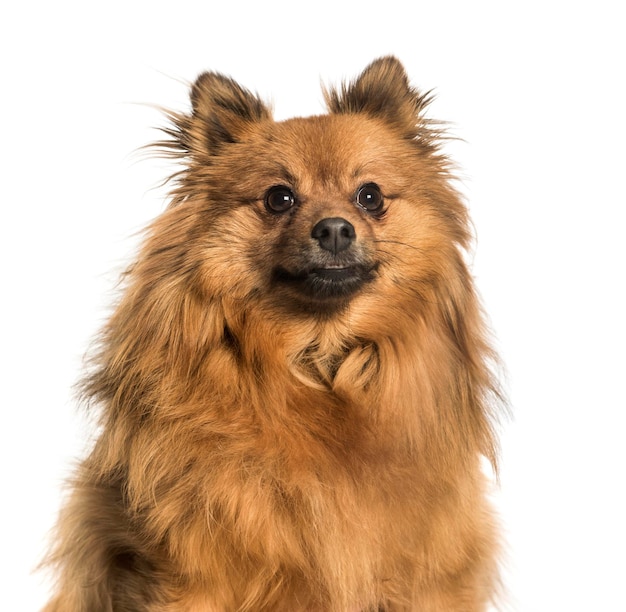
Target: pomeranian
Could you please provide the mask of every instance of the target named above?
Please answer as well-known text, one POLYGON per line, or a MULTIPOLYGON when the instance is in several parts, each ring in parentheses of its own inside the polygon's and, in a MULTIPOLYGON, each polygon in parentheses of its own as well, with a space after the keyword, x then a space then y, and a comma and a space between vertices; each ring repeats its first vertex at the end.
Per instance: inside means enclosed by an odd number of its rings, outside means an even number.
POLYGON ((123 296, 103 331, 83 386, 84 396, 99 409, 98 439, 77 470, 47 563, 55 567, 58 583, 47 612, 259 612, 485 611, 497 588, 498 535, 487 499, 481 456, 496 464, 494 424, 500 404, 486 328, 464 255, 472 239, 467 210, 453 184, 450 164, 441 150, 442 127, 423 115, 431 98, 412 87, 399 60, 388 56, 373 62, 354 81, 324 91, 328 114, 276 122, 264 101, 226 76, 204 72, 191 88, 189 113, 171 113, 160 148, 182 161, 182 170, 174 175, 169 208, 150 226, 136 262, 126 272, 123 296))

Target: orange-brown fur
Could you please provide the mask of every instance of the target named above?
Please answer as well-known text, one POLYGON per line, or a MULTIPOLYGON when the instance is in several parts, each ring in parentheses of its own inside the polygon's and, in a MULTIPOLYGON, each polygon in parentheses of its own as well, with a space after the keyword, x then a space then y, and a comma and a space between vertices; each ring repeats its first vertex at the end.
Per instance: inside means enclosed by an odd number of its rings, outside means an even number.
POLYGON ((423 114, 429 100, 409 86, 403 67, 392 57, 373 62, 353 83, 325 92, 330 114, 275 123, 268 108, 255 96, 221 74, 204 73, 193 86, 189 114, 171 114, 172 125, 162 146, 186 162, 176 180, 170 208, 152 224, 136 263, 128 271, 124 295, 106 327, 83 391, 100 409, 100 438, 77 472, 49 562, 58 567, 58 589, 47 612, 141 611, 158 612, 414 610, 424 612, 484 610, 495 590, 497 538, 486 499, 479 458, 497 459, 492 424, 498 394, 488 365, 492 356, 463 252, 470 241, 467 212, 450 183, 449 164, 438 148, 439 130, 423 114), (351 255, 372 265, 370 277, 347 295, 306 292, 276 276, 277 267, 295 269, 321 254, 310 230, 320 218, 346 218, 357 232, 351 255), (355 205, 354 192, 365 183, 377 183, 384 196, 386 212, 378 217, 355 205), (266 191, 274 185, 288 185, 299 198, 287 213, 270 213, 264 203, 266 191))

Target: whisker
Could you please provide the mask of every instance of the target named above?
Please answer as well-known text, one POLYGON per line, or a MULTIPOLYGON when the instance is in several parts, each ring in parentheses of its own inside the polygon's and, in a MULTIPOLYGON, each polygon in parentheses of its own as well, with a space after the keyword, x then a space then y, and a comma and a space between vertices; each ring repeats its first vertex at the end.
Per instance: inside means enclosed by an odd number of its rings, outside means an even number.
POLYGON ((423 252, 423 250, 419 247, 400 241, 385 239, 377 239, 372 242, 379 243, 392 244, 401 246, 412 249, 419 252, 423 252))

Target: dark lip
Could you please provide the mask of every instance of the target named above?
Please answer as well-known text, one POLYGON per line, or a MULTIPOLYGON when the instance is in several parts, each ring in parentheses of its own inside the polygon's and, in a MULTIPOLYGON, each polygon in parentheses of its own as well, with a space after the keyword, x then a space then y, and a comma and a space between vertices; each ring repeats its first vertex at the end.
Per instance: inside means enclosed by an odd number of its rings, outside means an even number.
POLYGON ((282 285, 290 287, 310 298, 317 300, 329 300, 349 298, 357 292, 366 284, 374 279, 378 264, 368 266, 361 264, 354 265, 341 265, 316 267, 294 273, 280 267, 274 270, 274 280, 282 285))
POLYGON ((338 266, 331 266, 333 267, 316 268, 311 270, 308 274, 313 274, 324 279, 335 282, 341 282, 346 280, 353 276, 358 275, 358 272, 351 266, 340 267, 338 266))

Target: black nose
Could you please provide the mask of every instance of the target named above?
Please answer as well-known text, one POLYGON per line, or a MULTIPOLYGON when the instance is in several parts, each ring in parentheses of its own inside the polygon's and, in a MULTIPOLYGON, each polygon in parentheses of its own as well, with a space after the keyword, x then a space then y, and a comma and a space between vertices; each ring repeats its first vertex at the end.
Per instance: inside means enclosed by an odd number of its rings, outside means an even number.
POLYGON ((317 240, 322 248, 336 254, 349 248, 356 236, 355 230, 352 224, 345 219, 336 217, 323 219, 314 226, 311 234, 312 238, 317 240))

